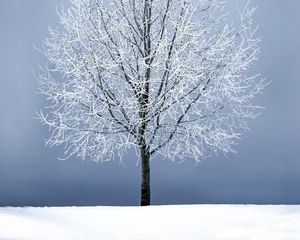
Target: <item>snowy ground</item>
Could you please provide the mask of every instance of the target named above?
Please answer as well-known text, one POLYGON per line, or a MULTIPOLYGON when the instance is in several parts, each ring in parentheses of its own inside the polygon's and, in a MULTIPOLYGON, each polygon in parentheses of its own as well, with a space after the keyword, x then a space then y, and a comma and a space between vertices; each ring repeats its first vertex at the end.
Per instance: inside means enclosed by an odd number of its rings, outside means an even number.
POLYGON ((71 240, 168 240, 251 240, 300 240, 300 205, 294 206, 280 206, 230 205, 180 205, 175 206, 127 207, 87 207, 21 208, 0 208, 0 240, 58 240, 62 239, 71 240))

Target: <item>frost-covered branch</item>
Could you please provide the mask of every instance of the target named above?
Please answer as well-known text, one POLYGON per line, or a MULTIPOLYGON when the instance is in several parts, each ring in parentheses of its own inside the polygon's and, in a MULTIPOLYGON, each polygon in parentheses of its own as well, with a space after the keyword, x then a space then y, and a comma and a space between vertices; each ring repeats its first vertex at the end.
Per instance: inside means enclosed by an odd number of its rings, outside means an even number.
POLYGON ((46 115, 41 112, 38 116, 42 122, 50 128, 52 133, 47 143, 51 146, 62 144, 66 146, 66 156, 74 155, 99 161, 112 160, 116 153, 121 157, 129 147, 142 148, 151 155, 158 154, 172 159, 189 157, 199 161, 213 152, 233 152, 232 147, 247 128, 247 119, 255 117, 259 108, 251 104, 252 99, 263 90, 265 83, 259 76, 247 76, 246 72, 258 58, 260 38, 256 37, 257 27, 253 25, 252 16, 256 10, 247 6, 241 11, 240 24, 227 23, 223 0, 142 0, 115 0, 108 2, 100 0, 71 0, 71 7, 59 13, 61 26, 59 30, 51 29, 49 38, 45 41, 43 51, 49 61, 48 65, 41 68, 41 83, 40 92, 47 96, 50 105, 46 115))

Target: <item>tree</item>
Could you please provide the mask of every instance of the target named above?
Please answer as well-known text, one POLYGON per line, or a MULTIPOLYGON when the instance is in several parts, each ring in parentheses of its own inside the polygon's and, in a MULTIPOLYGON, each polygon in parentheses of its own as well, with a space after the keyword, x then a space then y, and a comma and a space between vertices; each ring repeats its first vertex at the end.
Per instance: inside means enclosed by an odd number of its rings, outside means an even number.
POLYGON ((71 0, 71 6, 59 14, 61 26, 58 30, 50 29, 50 37, 45 40, 43 50, 48 60, 46 66, 41 67, 41 93, 46 95, 51 104, 49 114, 38 113, 42 122, 50 127, 52 133, 46 144, 51 146, 64 145, 66 157, 78 156, 84 159, 88 157, 96 161, 109 161, 117 157, 121 158, 131 146, 137 150, 142 167, 141 205, 150 205, 150 161, 153 156, 159 155, 172 159, 192 158, 197 162, 215 152, 220 151, 226 153, 234 151, 232 147, 247 128, 246 119, 255 117, 258 107, 251 104, 253 97, 263 89, 265 83, 256 76, 247 76, 245 73, 257 58, 259 51, 259 39, 255 36, 257 28, 253 28, 252 17, 255 10, 246 6, 241 15, 240 24, 226 24, 223 0, 114 0, 107 4, 101 0, 71 0))

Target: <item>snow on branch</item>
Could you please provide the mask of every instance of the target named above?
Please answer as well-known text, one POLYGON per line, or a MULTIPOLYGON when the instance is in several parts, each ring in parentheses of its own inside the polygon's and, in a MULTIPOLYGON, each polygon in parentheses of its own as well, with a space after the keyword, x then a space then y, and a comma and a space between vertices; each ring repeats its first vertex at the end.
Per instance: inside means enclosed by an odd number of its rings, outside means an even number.
POLYGON ((50 29, 50 36, 45 40, 43 51, 49 63, 41 69, 40 93, 45 94, 50 105, 45 116, 42 111, 38 116, 42 123, 50 127, 51 135, 47 142, 49 146, 65 145, 67 157, 73 155, 98 161, 112 160, 117 153, 120 158, 128 148, 145 146, 150 155, 158 154, 173 159, 190 157, 198 161, 214 152, 233 152, 233 147, 247 128, 247 119, 255 117, 259 108, 251 103, 254 97, 263 90, 266 84, 259 76, 247 76, 246 72, 258 58, 260 40, 256 35, 257 29, 252 20, 255 9, 247 5, 240 13, 240 26, 227 23, 224 8, 225 2, 218 0, 200 0, 195 2, 190 0, 114 0, 108 3, 98 0, 72 0, 70 8, 61 10, 59 14, 61 26, 60 30, 50 29))

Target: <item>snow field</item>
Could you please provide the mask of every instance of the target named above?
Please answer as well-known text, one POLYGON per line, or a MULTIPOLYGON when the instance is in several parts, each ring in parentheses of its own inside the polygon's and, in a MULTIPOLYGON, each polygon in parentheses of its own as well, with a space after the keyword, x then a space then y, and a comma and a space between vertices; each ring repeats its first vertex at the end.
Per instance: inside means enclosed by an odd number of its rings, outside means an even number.
POLYGON ((300 240, 300 205, 289 206, 283 205, 176 205, 171 206, 131 207, 55 207, 35 208, 31 207, 21 208, 0 208, 0 240, 79 240, 168 240, 261 240, 300 240))

